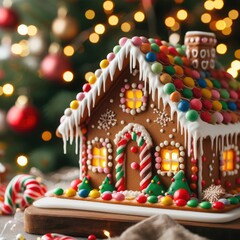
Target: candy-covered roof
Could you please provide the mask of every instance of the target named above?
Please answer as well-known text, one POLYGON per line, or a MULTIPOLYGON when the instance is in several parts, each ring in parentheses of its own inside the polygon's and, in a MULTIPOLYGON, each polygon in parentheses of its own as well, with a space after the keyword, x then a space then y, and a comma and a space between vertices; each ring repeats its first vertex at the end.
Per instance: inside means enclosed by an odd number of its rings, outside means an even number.
POLYGON ((191 144, 191 139, 193 139, 195 144, 207 136, 214 142, 218 136, 228 137, 232 138, 240 133, 240 83, 238 82, 217 63, 214 69, 204 71, 193 69, 189 60, 186 56, 186 47, 182 45, 173 46, 167 42, 152 38, 148 39, 144 37, 134 37, 130 39, 126 38, 121 38, 118 45, 113 48, 113 52, 109 53, 106 58, 100 62, 100 67, 84 86, 82 92, 78 93, 75 100, 70 103, 70 107, 65 110, 64 115, 61 119, 61 123, 57 131, 62 135, 65 147, 68 138, 72 142, 74 137, 79 138, 73 129, 78 129, 79 124, 83 122, 86 117, 84 113, 87 109, 89 117, 91 114, 91 109, 97 104, 95 99, 106 91, 106 80, 110 77, 112 83, 115 80, 114 75, 117 69, 122 70, 125 58, 129 58, 129 69, 131 73, 138 63, 139 69, 139 79, 148 85, 149 93, 154 100, 156 94, 159 100, 161 99, 164 105, 169 104, 171 111, 171 118, 175 112, 177 113, 178 123, 182 133, 189 139, 188 144, 191 144))

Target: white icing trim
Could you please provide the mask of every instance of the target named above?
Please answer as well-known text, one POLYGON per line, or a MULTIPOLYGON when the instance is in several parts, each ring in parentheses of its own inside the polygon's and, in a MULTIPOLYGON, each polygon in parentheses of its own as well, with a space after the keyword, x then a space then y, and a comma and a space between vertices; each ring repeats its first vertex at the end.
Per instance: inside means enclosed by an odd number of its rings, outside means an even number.
MULTIPOLYGON (((203 154, 203 145, 202 143, 204 139, 209 136, 212 143, 215 141, 220 143, 219 150, 223 150, 224 139, 229 137, 232 139, 235 134, 240 135, 240 123, 215 125, 209 124, 203 121, 199 117, 198 121, 192 122, 186 120, 184 112, 180 112, 177 108, 177 104, 169 100, 169 96, 163 92, 163 86, 159 80, 159 74, 154 74, 151 70, 151 64, 145 60, 145 55, 136 47, 128 40, 115 57, 106 69, 102 69, 102 73, 97 80, 96 84, 93 84, 91 91, 85 94, 85 98, 81 101, 77 110, 73 110, 71 116, 66 116, 62 123, 60 125, 58 129, 59 132, 62 136, 64 144, 64 152, 66 152, 66 142, 70 137, 70 144, 72 143, 74 128, 78 128, 77 124, 83 116, 84 111, 87 107, 89 117, 90 115, 90 108, 95 106, 95 97, 101 93, 101 91, 105 92, 105 86, 108 75, 112 82, 114 74, 118 66, 120 71, 122 70, 123 62, 126 57, 129 56, 130 62, 130 73, 136 66, 138 60, 139 64, 139 79, 144 82, 145 86, 148 84, 149 96, 151 93, 153 101, 157 94, 157 98, 163 102, 163 108, 168 104, 170 105, 171 115, 172 117, 177 112, 178 129, 180 128, 181 133, 184 133, 185 139, 185 149, 188 149, 188 155, 189 157, 192 143, 194 147, 194 158, 200 158, 203 154), (199 147, 199 153, 197 150, 199 147)), ((232 144, 237 144, 237 136, 232 144)))
POLYGON ((190 36, 195 35, 204 36, 215 37, 216 35, 215 34, 211 32, 199 31, 189 31, 187 32, 186 32, 185 36, 189 36, 190 34, 190 36))

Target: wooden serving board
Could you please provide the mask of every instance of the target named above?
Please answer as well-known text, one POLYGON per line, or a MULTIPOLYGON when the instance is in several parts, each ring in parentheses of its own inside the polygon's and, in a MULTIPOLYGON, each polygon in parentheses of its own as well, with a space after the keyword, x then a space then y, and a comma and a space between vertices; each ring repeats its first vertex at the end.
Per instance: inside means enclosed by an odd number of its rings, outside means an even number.
MULTIPOLYGON (((32 206, 25 209, 24 218, 24 230, 28 233, 35 234, 58 233, 72 236, 85 237, 90 236, 88 235, 93 234, 98 238, 102 238, 107 237, 103 234, 103 230, 110 231, 111 237, 118 236, 125 230, 131 226, 147 218, 143 216, 133 216, 129 215, 105 213, 79 210, 59 209, 53 209, 39 208, 32 206)), ((176 221, 192 232, 209 238, 213 240, 218 239, 224 240, 225 239, 235 239, 240 233, 240 219, 230 222, 217 224, 211 223, 205 223, 185 221, 176 221)))

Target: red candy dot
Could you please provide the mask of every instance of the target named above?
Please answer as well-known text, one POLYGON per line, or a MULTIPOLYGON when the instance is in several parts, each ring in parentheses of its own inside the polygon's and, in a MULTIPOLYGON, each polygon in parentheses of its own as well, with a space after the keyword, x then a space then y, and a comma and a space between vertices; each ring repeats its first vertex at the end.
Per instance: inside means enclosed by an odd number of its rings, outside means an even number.
POLYGON ((96 240, 96 236, 92 234, 88 236, 88 240, 96 240))
POLYGON ((224 209, 225 206, 224 203, 220 202, 216 201, 218 202, 214 202, 212 205, 212 207, 219 210, 224 209))
POLYGON ((80 179, 76 179, 72 181, 70 185, 72 189, 73 188, 76 192, 78 190, 78 186, 82 181, 80 179))
POLYGON ((101 197, 102 197, 103 200, 107 200, 108 201, 112 199, 112 194, 108 192, 104 192, 101 197))
POLYGON ((176 201, 179 199, 185 199, 183 200, 188 201, 190 199, 190 195, 188 191, 185 189, 181 188, 177 190, 176 190, 173 196, 175 202, 176 201))
POLYGON ((162 44, 162 43, 160 39, 155 39, 155 43, 159 45, 160 47, 162 44))
POLYGON ((216 179, 215 181, 215 185, 220 185, 221 183, 220 179, 216 179))
POLYGON ((202 94, 201 89, 195 87, 192 89, 193 95, 195 98, 201 98, 202 96, 202 94))
POLYGON ((204 180, 201 181, 202 186, 203 188, 206 184, 206 181, 204 180))
POLYGON ((231 188, 232 185, 231 182, 227 181, 225 183, 226 188, 231 188))
POLYGON ((194 175, 191 175, 191 180, 194 182, 196 182, 198 178, 196 174, 192 174, 194 175))
POLYGON ((192 99, 190 102, 190 108, 196 110, 196 111, 200 111, 202 108, 202 101, 201 103, 200 99, 192 99))
POLYGON ((158 60, 163 63, 167 65, 170 63, 169 59, 166 54, 159 52, 161 53, 157 53, 157 60, 158 60))
POLYGON ((173 47, 168 47, 169 54, 174 55, 172 56, 177 56, 178 54, 177 50, 173 47))
POLYGON ((226 124, 231 122, 231 115, 230 114, 226 112, 222 112, 223 118, 223 123, 225 123, 226 124))
POLYGON ((203 107, 207 110, 211 110, 212 108, 212 102, 210 100, 204 99, 202 102, 203 107))
POLYGON ((134 146, 132 146, 130 150, 132 151, 130 152, 137 153, 138 149, 138 147, 134 146))
POLYGON ((187 202, 185 199, 177 199, 175 202, 177 206, 185 206, 187 202))
POLYGON ((180 79, 175 79, 174 82, 175 87, 178 89, 182 89, 184 85, 183 81, 180 79))
POLYGON ((210 113, 205 111, 203 112, 201 112, 200 115, 201 119, 206 122, 209 123, 211 122, 212 117, 210 113))
POLYGON ((133 162, 131 163, 131 167, 134 171, 135 170, 139 169, 139 164, 135 162, 133 162))
POLYGON ((147 200, 147 196, 143 195, 141 195, 137 197, 136 200, 138 203, 146 203, 147 200))
POLYGON ((239 186, 240 182, 240 177, 236 179, 236 184, 238 184, 239 186))
POLYGON ((87 83, 83 85, 82 90, 85 92, 89 92, 91 89, 91 85, 88 83, 87 83))

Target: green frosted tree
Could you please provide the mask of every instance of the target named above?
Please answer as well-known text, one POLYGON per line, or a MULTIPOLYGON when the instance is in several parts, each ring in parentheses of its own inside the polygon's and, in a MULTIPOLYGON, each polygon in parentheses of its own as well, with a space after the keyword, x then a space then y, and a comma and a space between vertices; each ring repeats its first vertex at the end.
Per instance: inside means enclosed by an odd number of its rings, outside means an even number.
POLYGON ((146 190, 146 194, 158 196, 160 195, 164 195, 166 191, 165 187, 161 182, 158 176, 159 175, 155 175, 153 179, 151 181, 146 190))
POLYGON ((109 177, 106 177, 102 183, 102 185, 98 188, 100 189, 100 193, 102 193, 106 191, 108 191, 113 192, 115 189, 114 184, 113 186, 112 182, 109 177))
POLYGON ((86 177, 85 176, 82 182, 78 187, 78 190, 85 189, 89 191, 89 192, 93 189, 90 183, 88 178, 86 177))
POLYGON ((182 170, 180 171, 173 177, 172 182, 168 190, 167 189, 167 193, 173 196, 176 190, 181 189, 186 189, 189 193, 190 195, 191 193, 191 191, 187 181, 185 177, 185 175, 183 171, 182 170))

